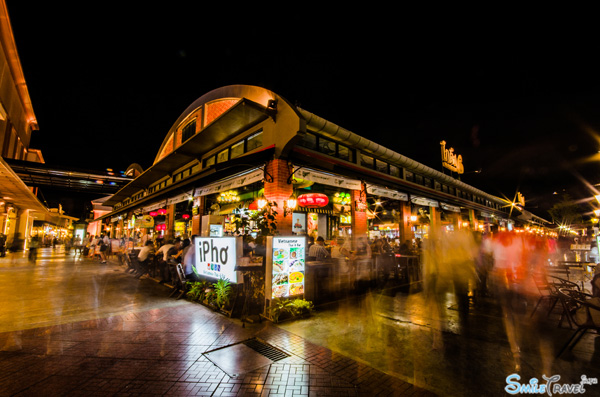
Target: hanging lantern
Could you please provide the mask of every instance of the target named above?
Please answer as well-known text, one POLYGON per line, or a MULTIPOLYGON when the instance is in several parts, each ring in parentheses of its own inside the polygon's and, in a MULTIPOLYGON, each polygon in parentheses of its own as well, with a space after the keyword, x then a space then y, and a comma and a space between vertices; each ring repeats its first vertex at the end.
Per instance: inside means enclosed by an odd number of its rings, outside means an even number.
POLYGON ((167 213, 166 209, 160 209, 157 211, 158 215, 165 215, 167 213))
POLYGON ((304 194, 299 196, 297 200, 299 205, 303 207, 310 208, 318 208, 326 206, 329 202, 328 196, 324 194, 318 193, 310 193, 308 194, 304 194))
POLYGON ((153 217, 154 217, 158 215, 159 214, 155 211, 152 211, 148 214, 153 217))
POLYGON ((190 215, 186 213, 187 214, 183 214, 182 217, 182 219, 187 220, 190 218, 190 215))

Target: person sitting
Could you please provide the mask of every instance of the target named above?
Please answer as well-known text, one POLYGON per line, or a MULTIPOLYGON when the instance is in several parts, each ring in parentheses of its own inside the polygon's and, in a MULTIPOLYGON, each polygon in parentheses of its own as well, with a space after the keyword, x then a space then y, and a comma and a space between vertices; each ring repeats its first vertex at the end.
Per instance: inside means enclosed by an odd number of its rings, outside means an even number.
POLYGON ((327 259, 331 257, 329 251, 325 248, 324 243, 324 238, 320 236, 317 239, 315 244, 310 247, 309 254, 309 258, 314 258, 314 260, 319 261, 327 259))
POLYGON ((168 262, 169 256, 177 252, 177 247, 174 240, 169 240, 166 244, 162 245, 156 253, 158 264, 159 273, 161 277, 161 284, 170 280, 170 270, 168 262))
POLYGON ((149 272, 150 265, 154 257, 154 251, 155 251, 153 242, 150 240, 148 240, 138 254, 138 269, 136 269, 136 276, 138 279, 149 272))

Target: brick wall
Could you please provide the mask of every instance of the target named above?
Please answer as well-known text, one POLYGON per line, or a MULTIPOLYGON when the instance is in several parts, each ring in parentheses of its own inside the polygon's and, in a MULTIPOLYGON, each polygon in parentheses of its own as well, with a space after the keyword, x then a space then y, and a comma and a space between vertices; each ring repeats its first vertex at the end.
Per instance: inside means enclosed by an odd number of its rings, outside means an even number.
POLYGON ((264 184, 264 194, 267 200, 276 202, 278 215, 276 217, 278 232, 282 235, 291 235, 292 231, 292 215, 284 216, 284 201, 288 199, 293 193, 293 184, 288 184, 288 179, 292 171, 286 160, 279 159, 275 159, 267 162, 266 169, 268 174, 264 184), (270 176, 273 176, 273 182, 269 183, 270 176))

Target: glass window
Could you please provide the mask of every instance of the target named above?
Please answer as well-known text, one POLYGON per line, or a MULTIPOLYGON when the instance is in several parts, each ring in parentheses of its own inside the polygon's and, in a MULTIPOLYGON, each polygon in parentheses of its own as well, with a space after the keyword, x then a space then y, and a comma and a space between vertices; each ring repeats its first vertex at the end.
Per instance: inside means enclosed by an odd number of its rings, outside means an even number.
POLYGON ((424 186, 430 188, 432 187, 432 180, 429 178, 425 178, 423 179, 424 183, 424 186))
POLYGON ((414 173, 413 173, 409 171, 405 171, 406 180, 409 181, 414 182, 414 173))
POLYGON ((397 167, 393 165, 390 164, 389 167, 389 171, 390 175, 396 177, 400 177, 400 171, 399 167, 397 167))
POLYGON ((421 185, 423 185, 423 176, 418 174, 416 174, 415 177, 415 182, 421 185))
POLYGON ((377 171, 388 174, 388 165, 387 163, 377 159, 375 161, 377 171))
POLYGON ((434 189, 437 191, 441 191, 442 189, 441 184, 437 181, 434 180, 434 189))
POLYGON ((338 144, 338 157, 341 159, 348 161, 353 162, 353 153, 348 147, 341 145, 338 144))
POLYGON ((316 149, 317 142, 317 138, 314 134, 308 133, 306 133, 299 145, 310 149, 316 149))
POLYGON ((196 130, 196 121, 194 118, 194 120, 186 125, 182 130, 182 143, 184 142, 195 134, 196 130))
POLYGON ((448 190, 449 194, 454 195, 455 195, 455 188, 450 186, 449 185, 448 190))
POLYGON ((229 149, 226 149, 217 154, 217 163, 221 163, 225 162, 229 160, 229 149))
POLYGON ((206 159, 205 162, 205 167, 209 167, 215 164, 215 156, 211 156, 211 157, 206 159))
POLYGON ((360 155, 361 162, 361 166, 366 167, 372 169, 374 168, 374 158, 366 155, 362 153, 360 155))
POLYGON ((448 193, 448 186, 446 185, 442 185, 442 192, 447 193, 448 193))
POLYGON ((251 151, 258 147, 262 146, 262 130, 252 135, 247 138, 247 151, 251 151))
POLYGON ((241 142, 234 144, 231 148, 231 159, 233 159, 240 156, 244 153, 244 141, 241 141, 241 142))
POLYGON ((336 152, 336 146, 334 142, 328 140, 321 137, 319 137, 318 144, 318 150, 323 153, 328 155, 335 156, 336 152))

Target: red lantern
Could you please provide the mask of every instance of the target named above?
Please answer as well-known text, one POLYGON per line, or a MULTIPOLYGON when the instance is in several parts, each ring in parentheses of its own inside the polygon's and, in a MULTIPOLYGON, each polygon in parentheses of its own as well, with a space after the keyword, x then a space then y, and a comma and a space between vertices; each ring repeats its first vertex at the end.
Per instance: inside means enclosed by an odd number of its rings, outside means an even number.
POLYGON ((153 217, 157 216, 157 212, 156 211, 152 211, 148 214, 153 217))
POLYGON ((188 220, 190 217, 190 215, 188 214, 183 214, 182 217, 184 220, 188 220))
POLYGON ((165 215, 167 213, 166 209, 160 209, 157 211, 159 215, 165 215))
POLYGON ((329 200, 327 195, 319 193, 310 193, 308 194, 304 194, 299 196, 297 200, 299 205, 303 207, 312 208, 317 208, 326 206, 328 204, 329 200))

